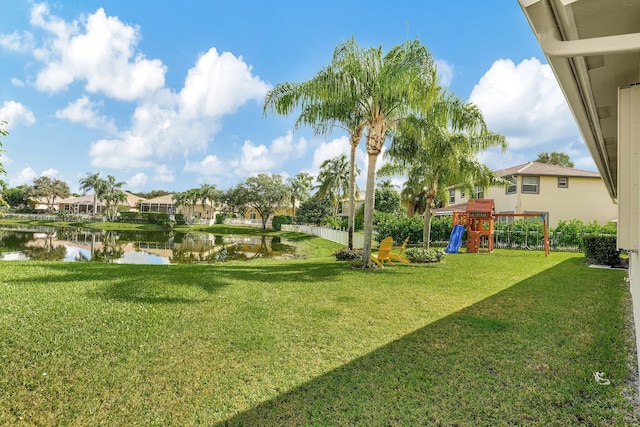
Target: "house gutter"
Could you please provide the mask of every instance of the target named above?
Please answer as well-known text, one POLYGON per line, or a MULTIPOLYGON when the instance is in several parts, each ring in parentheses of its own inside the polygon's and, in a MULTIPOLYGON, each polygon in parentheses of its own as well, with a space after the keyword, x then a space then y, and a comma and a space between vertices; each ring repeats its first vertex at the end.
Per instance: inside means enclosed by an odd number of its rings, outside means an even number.
POLYGON ((590 56, 612 54, 618 54, 640 52, 640 33, 634 33, 575 40, 560 40, 554 30, 550 29, 539 34, 539 43, 544 53, 550 56, 563 57, 590 56))

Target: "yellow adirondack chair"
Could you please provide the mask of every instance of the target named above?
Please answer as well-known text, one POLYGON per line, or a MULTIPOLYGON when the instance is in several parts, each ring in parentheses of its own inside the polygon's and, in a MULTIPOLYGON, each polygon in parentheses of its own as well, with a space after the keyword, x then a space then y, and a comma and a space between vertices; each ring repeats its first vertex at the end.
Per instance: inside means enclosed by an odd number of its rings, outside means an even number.
POLYGON ((408 236, 404 241, 397 254, 395 254, 392 252, 388 255, 391 260, 402 262, 401 263, 409 264, 411 262, 406 258, 402 255, 402 254, 406 248, 407 243, 409 239, 408 236))
POLYGON ((393 237, 387 237, 381 241, 379 246, 377 255, 371 255, 371 260, 377 264, 378 266, 383 267, 384 262, 387 261, 390 265, 394 265, 390 258, 391 251, 393 247, 393 237))

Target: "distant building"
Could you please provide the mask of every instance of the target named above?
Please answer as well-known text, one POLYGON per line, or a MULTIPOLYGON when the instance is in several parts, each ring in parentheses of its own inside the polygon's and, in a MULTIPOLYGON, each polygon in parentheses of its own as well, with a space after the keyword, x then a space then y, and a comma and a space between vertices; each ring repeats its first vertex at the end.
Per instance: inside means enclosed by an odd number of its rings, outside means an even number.
POLYGON ((448 214, 455 210, 465 210, 468 198, 485 198, 494 200, 496 213, 537 213, 546 215, 550 227, 555 228, 561 220, 577 219, 587 223, 596 221, 602 225, 617 219, 617 206, 612 200, 599 173, 560 166, 534 162, 524 164, 495 171, 511 183, 508 188, 492 187, 487 189, 476 186, 474 194, 468 194, 457 188, 449 188, 445 207, 434 210, 434 215, 448 214))

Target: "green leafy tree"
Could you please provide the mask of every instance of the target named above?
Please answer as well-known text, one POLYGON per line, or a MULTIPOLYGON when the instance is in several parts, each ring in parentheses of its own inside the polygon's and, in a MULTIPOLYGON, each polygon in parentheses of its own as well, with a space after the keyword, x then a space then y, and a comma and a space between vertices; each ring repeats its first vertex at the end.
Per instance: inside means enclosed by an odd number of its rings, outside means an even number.
POLYGON ((100 172, 96 173, 87 173, 85 178, 80 179, 79 183, 80 185, 80 189, 85 195, 87 191, 93 190, 94 193, 93 198, 93 213, 97 215, 97 203, 102 197, 105 185, 105 180, 100 177, 100 172))
POLYGON ((13 188, 9 188, 5 189, 2 193, 2 197, 10 207, 15 208, 24 208, 28 207, 29 203, 29 198, 30 190, 27 185, 23 185, 13 188))
POLYGON ((300 172, 292 178, 287 179, 287 184, 290 188, 292 211, 293 216, 295 216, 296 206, 296 202, 303 202, 309 199, 311 191, 313 187, 313 177, 309 174, 305 172, 300 172))
POLYGON ((400 194, 392 185, 390 180, 384 180, 378 184, 378 186, 375 191, 375 210, 378 212, 394 214, 398 214, 402 212, 402 202, 400 194))
POLYGON ((301 204, 294 219, 296 223, 301 224, 321 225, 323 219, 332 215, 333 205, 332 201, 325 197, 320 197, 317 193, 309 199, 301 204))
POLYGON ((290 195, 289 188, 283 181, 282 177, 277 174, 259 174, 256 176, 250 177, 240 184, 237 190, 238 201, 255 209, 261 217, 262 224, 262 228, 266 230, 266 224, 271 216, 280 208, 285 207, 289 201, 290 195))
POLYGON ((234 187, 228 189, 224 192, 223 197, 224 204, 223 205, 223 209, 226 215, 243 215, 246 210, 247 205, 247 201, 245 197, 245 192, 243 187, 240 183, 234 187))
POLYGON ((55 202, 56 199, 69 197, 70 191, 68 184, 62 180, 56 179, 52 179, 46 176, 41 176, 33 180, 32 192, 31 196, 38 198, 42 198, 46 199, 48 210, 53 211, 55 202))
POLYGON ((570 158, 568 154, 553 151, 552 153, 544 152, 538 153, 537 157, 534 161, 536 162, 549 164, 563 166, 572 168, 574 167, 574 163, 570 161, 570 158))

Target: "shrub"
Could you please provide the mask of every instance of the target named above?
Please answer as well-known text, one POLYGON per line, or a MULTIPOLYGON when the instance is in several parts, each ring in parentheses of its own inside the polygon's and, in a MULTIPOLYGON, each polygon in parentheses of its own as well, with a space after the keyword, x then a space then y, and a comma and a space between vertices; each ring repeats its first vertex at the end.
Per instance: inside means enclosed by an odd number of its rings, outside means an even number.
POLYGON ((277 215, 273 217, 272 222, 272 226, 273 230, 278 231, 282 230, 282 224, 292 224, 292 216, 286 215, 277 215))
POLYGON ((215 223, 218 224, 224 224, 225 219, 231 216, 223 213, 218 213, 216 216, 215 223))
POLYGON ((337 218, 333 216, 326 216, 321 220, 320 225, 323 226, 332 228, 336 229, 340 229, 341 225, 341 221, 337 218))
POLYGON ((583 244, 585 256, 587 259, 597 264, 613 266, 619 264, 621 261, 620 255, 621 251, 617 247, 616 236, 606 235, 590 235, 583 237, 583 244))
POLYGON ((403 255, 413 263, 433 263, 440 262, 445 256, 444 250, 440 249, 432 249, 426 250, 423 248, 413 247, 415 248, 408 248, 404 251, 403 255))
POLYGON ((351 261, 361 259, 363 258, 363 249, 355 249, 351 250, 345 247, 339 250, 334 253, 336 260, 341 261, 351 261))

